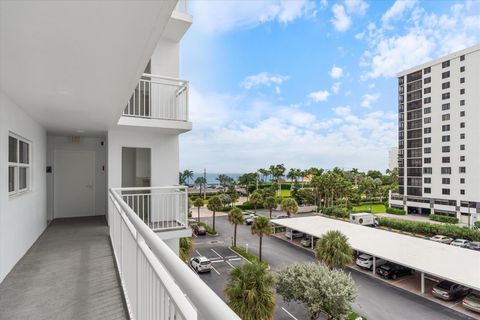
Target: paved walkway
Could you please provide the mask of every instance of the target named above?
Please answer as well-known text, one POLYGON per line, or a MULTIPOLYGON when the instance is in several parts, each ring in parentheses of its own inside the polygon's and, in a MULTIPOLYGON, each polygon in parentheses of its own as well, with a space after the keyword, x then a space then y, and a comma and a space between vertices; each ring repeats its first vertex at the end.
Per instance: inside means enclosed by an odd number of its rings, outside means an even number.
POLYGON ((19 262, 0 285, 0 319, 103 319, 127 319, 127 314, 124 303, 122 290, 117 274, 108 235, 108 231, 104 216, 82 218, 58 219, 53 221, 42 235, 19 262))

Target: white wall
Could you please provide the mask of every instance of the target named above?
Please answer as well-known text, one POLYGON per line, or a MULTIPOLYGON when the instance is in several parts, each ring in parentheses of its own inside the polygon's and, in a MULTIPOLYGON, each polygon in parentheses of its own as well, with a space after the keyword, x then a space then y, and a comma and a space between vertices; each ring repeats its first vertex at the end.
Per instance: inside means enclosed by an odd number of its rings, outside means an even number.
POLYGON ((179 43, 168 40, 169 39, 161 38, 158 43, 155 50, 151 58, 151 73, 157 75, 166 76, 171 77, 178 78, 179 74, 179 43))
POLYGON ((47 139, 47 165, 52 167, 53 173, 47 173, 47 205, 48 219, 50 220, 54 218, 54 192, 55 150, 91 151, 95 152, 95 210, 93 214, 98 215, 106 215, 107 188, 106 186, 107 180, 107 161, 106 157, 107 153, 107 146, 105 138, 86 137, 80 137, 80 142, 77 144, 72 144, 71 137, 59 136, 51 136, 49 135, 47 139), (103 147, 101 144, 102 140, 104 143, 103 147))
POLYGON ((108 131, 108 188, 117 187, 121 187, 122 183, 122 147, 151 148, 151 186, 174 185, 178 185, 179 156, 178 141, 178 135, 161 134, 158 131, 147 128, 123 127, 118 126, 117 128, 108 131))
POLYGON ((19 107, 0 91, 0 223, 0 283, 46 228, 47 224, 46 181, 46 159, 47 139, 45 130, 19 107), (31 171, 32 177, 31 190, 21 195, 9 197, 7 188, 8 174, 8 137, 9 131, 31 141, 32 163, 31 171))

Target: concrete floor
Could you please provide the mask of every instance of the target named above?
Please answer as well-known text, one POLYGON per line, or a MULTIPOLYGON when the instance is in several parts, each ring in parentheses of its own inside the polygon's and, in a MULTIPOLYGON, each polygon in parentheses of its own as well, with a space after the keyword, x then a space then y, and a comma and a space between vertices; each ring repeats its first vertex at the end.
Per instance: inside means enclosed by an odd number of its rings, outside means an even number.
POLYGON ((115 266, 106 223, 104 216, 64 219, 57 219, 52 222, 41 236, 23 257, 0 285, 0 319, 128 319, 121 287, 115 266))

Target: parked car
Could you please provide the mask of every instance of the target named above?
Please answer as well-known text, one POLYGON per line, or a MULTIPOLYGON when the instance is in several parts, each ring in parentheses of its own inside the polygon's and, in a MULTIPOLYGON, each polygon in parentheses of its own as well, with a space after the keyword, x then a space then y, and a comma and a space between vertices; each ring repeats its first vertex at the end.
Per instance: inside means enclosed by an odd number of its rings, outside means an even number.
POLYGON ((193 269, 197 272, 210 272, 212 268, 212 266, 211 261, 207 258, 203 256, 197 256, 199 257, 194 257, 190 259, 190 264, 193 269))
POLYGON ((428 238, 432 241, 438 242, 446 244, 451 244, 449 243, 453 242, 453 239, 449 237, 441 235, 436 235, 434 236, 430 238, 428 238))
POLYGON ((450 243, 450 245, 464 248, 465 247, 470 243, 470 241, 463 239, 456 239, 450 243))
POLYGON ((197 219, 193 218, 188 218, 188 225, 191 225, 189 226, 196 224, 197 224, 197 219))
POLYGON ((246 216, 245 223, 247 225, 252 225, 254 221, 254 220, 258 217, 253 214, 249 215, 247 218, 246 216))
MULTIPOLYGON (((361 254, 357 257, 356 262, 357 266, 361 267, 362 268, 372 270, 373 268, 373 256, 366 254, 361 254)), ((375 262, 376 267, 379 267, 383 265, 387 262, 383 259, 376 259, 375 262)))
POLYGON ((478 292, 472 292, 463 299, 462 304, 464 307, 472 311, 480 313, 480 293, 478 292))
POLYGON ((283 219, 288 218, 288 215, 282 214, 283 215, 279 215, 273 218, 277 219, 283 219))
MULTIPOLYGON (((311 247, 312 245, 312 237, 310 236, 305 236, 300 242, 301 245, 305 247, 311 247)), ((315 243, 317 239, 313 239, 313 243, 315 246, 315 243)))
POLYGON ((414 273, 414 270, 407 267, 406 267, 389 262, 388 262, 376 268, 376 273, 384 277, 384 278, 396 280, 399 277, 412 274, 414 273))
POLYGON ((467 295, 472 291, 468 288, 450 281, 444 280, 435 285, 432 290, 432 295, 443 300, 449 301, 456 300, 467 295))
POLYGON ((246 218, 251 215, 255 215, 256 214, 252 211, 246 210, 243 211, 244 218, 246 218))
POLYGON ((291 238, 294 239, 303 238, 304 236, 304 234, 303 233, 296 230, 287 229, 286 234, 285 232, 285 237, 289 239, 291 238))
POLYGON ((201 226, 197 224, 195 224, 191 226, 194 233, 194 234, 198 236, 202 235, 206 235, 206 231, 205 227, 201 226))
POLYGON ((465 247, 472 250, 480 251, 480 242, 471 242, 465 247))

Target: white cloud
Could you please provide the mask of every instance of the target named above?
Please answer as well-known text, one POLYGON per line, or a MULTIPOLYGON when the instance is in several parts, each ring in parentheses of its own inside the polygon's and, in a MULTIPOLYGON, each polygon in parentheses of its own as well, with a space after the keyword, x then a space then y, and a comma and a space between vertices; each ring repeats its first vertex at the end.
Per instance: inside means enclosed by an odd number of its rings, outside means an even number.
POLYGON ((262 85, 269 86, 272 84, 278 85, 276 87, 276 91, 280 90, 278 86, 280 85, 287 80, 288 80, 289 76, 277 75, 271 75, 266 72, 262 72, 255 75, 248 76, 242 81, 241 86, 245 88, 245 89, 249 89, 262 85))
POLYGON ((340 90, 341 84, 341 82, 335 82, 332 86, 332 88, 331 89, 334 94, 338 94, 340 90))
POLYGON ((337 79, 342 77, 343 75, 343 69, 334 65, 333 66, 331 69, 330 73, 329 73, 332 78, 337 79))
POLYGON ((388 24, 391 20, 397 20, 402 17, 405 12, 411 9, 417 4, 417 0, 396 0, 394 4, 384 13, 381 19, 384 24, 388 24))
POLYGON ((386 157, 379 157, 378 154, 387 154, 388 148, 396 142, 396 118, 382 112, 371 112, 364 115, 355 115, 348 106, 333 108, 334 115, 323 118, 302 110, 297 106, 279 106, 267 101, 249 100, 235 95, 199 92, 193 88, 191 102, 196 110, 192 117, 196 129, 180 136, 181 166, 198 172, 205 168, 210 172, 244 172, 275 163, 284 163, 288 167, 307 167, 314 166, 328 168, 338 166, 348 168, 355 167, 366 169, 387 167, 386 157), (216 114, 216 121, 210 121, 208 117, 216 114), (203 121, 209 121, 208 126, 203 121), (200 112, 206 113, 204 117, 200 112))
POLYGON ((380 95, 377 93, 378 94, 364 94, 362 98, 361 105, 362 107, 367 108, 371 108, 373 103, 374 103, 379 99, 380 95))
POLYGON ((361 16, 365 15, 367 8, 368 10, 369 4, 362 0, 345 0, 345 5, 346 9, 349 14, 355 14, 361 16))
POLYGON ((330 94, 327 90, 321 90, 319 91, 313 92, 308 95, 309 98, 316 102, 323 102, 327 101, 330 94))
POLYGON ((367 88, 372 89, 376 87, 376 84, 372 83, 367 86, 369 87, 367 88))
POLYGON ((351 18, 346 14, 344 6, 339 4, 335 4, 332 8, 332 10, 334 17, 331 21, 337 31, 342 32, 347 31, 350 27, 352 23, 351 18))
POLYGON ((301 18, 310 18, 316 16, 316 6, 315 2, 306 0, 286 1, 282 0, 264 1, 249 0, 237 1, 220 1, 198 0, 190 2, 190 8, 195 20, 196 27, 200 29, 206 34, 216 34, 226 32, 239 28, 251 28, 263 23, 271 22, 275 21, 284 24, 290 23, 301 18))

